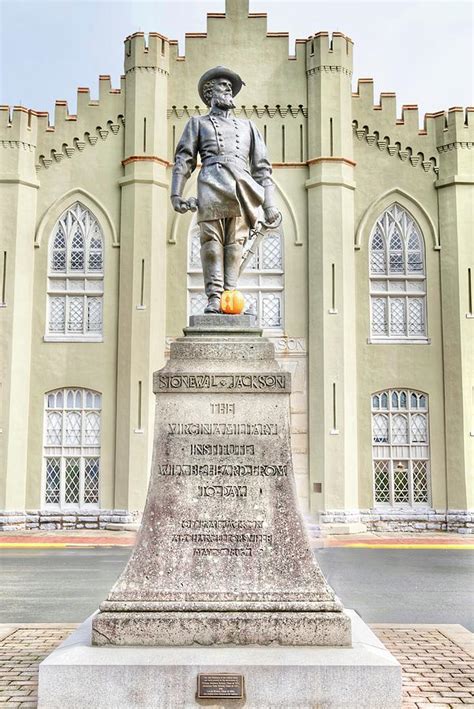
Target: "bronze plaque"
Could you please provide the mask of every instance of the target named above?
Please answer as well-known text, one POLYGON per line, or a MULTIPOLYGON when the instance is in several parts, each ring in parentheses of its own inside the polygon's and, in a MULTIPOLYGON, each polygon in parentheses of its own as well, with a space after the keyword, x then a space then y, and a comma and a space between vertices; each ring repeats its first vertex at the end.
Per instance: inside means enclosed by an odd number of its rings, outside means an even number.
POLYGON ((230 673, 202 673, 198 675, 197 699, 242 699, 244 695, 244 679, 243 675, 230 673))

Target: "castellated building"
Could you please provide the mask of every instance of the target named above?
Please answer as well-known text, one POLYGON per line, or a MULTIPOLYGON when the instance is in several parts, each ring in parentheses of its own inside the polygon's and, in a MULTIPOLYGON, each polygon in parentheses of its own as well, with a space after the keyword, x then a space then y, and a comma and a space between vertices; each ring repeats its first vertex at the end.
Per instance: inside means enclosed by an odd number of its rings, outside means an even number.
MULTIPOLYGON (((199 78, 208 68, 224 63, 247 82, 236 98, 235 115, 253 120, 264 138, 271 158, 282 227, 263 241, 240 285, 248 304, 256 310, 265 335, 274 343, 282 368, 292 373, 292 443, 298 495, 304 514, 317 525, 346 530, 457 530, 466 534, 474 530, 473 447, 474 262, 473 255, 474 109, 457 107, 425 116, 422 130, 416 105, 398 107, 392 92, 374 99, 372 79, 360 79, 352 92, 352 40, 340 33, 320 32, 296 43, 294 56, 288 56, 288 34, 268 32, 265 14, 249 14, 245 0, 227 0, 225 14, 208 14, 207 33, 188 33, 182 57, 177 43, 157 33, 136 33, 125 40, 122 86, 112 89, 109 76, 100 76, 99 100, 92 100, 88 88, 78 88, 77 115, 70 115, 65 101, 57 101, 53 125, 47 114, 22 107, 0 106, 1 246, 0 250, 1 416, 0 521, 3 528, 117 528, 137 518, 144 504, 151 461, 154 413, 152 374, 164 364, 171 339, 180 336, 190 314, 202 312, 204 299, 195 214, 177 215, 170 206, 169 187, 175 146, 189 117, 207 112, 196 91, 199 78)), ((196 195, 196 171, 186 186, 185 198, 196 195)), ((224 435, 223 446, 237 443, 224 435)))

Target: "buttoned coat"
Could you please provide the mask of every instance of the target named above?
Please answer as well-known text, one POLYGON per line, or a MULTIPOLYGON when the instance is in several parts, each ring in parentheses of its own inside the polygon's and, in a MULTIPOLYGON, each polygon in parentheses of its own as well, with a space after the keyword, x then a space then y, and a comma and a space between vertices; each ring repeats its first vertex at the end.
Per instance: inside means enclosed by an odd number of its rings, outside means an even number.
POLYGON ((196 167, 198 153, 201 158, 202 165, 198 178, 198 222, 217 219, 242 216, 249 226, 254 226, 257 220, 258 212, 264 201, 264 188, 273 184, 271 176, 272 170, 267 156, 265 144, 256 127, 251 121, 237 119, 231 114, 213 107, 207 115, 191 117, 186 126, 176 149, 172 180, 172 195, 182 196, 185 183, 196 167))

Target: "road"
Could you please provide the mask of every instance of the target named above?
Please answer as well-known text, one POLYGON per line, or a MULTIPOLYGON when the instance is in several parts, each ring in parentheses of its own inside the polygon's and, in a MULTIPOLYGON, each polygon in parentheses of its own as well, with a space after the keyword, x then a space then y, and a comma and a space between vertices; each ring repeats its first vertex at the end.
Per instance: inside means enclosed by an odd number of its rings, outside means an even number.
MULTIPOLYGON (((393 550, 334 548, 329 547, 315 550, 324 573, 346 607, 354 608, 366 622, 415 623, 458 623, 474 631, 474 552, 467 550, 446 549, 438 550, 393 550)), ((106 595, 125 564, 132 549, 115 547, 111 548, 98 547, 89 549, 50 550, 30 549, 4 549, 0 551, 0 623, 51 622, 80 622, 95 610, 106 595)))

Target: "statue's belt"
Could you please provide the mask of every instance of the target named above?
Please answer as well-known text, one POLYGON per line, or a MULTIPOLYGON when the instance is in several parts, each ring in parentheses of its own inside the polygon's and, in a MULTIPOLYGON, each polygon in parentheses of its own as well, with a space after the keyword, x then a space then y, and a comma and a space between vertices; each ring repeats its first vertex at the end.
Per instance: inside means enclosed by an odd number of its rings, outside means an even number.
POLYGON ((237 165, 240 167, 247 167, 248 163, 247 159, 243 156, 235 155, 217 155, 213 156, 207 157, 202 160, 202 166, 205 167, 216 164, 228 163, 237 165))

